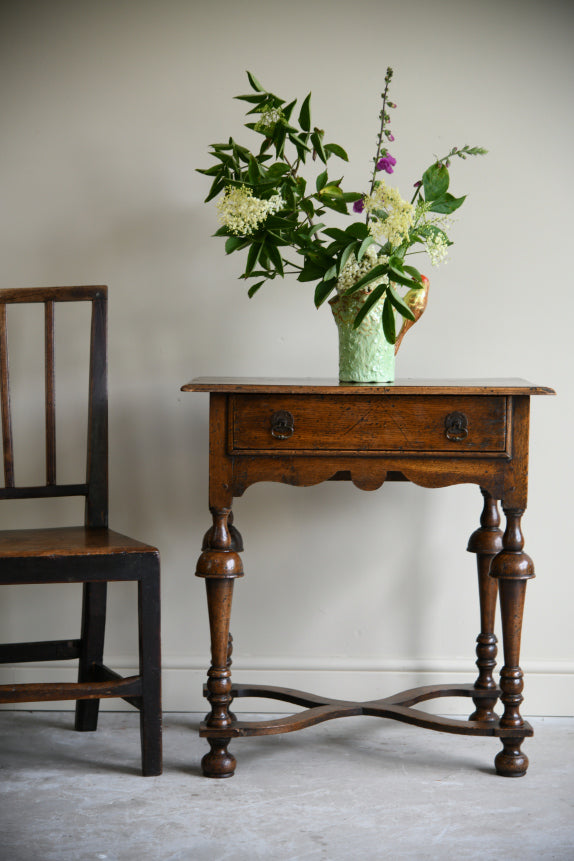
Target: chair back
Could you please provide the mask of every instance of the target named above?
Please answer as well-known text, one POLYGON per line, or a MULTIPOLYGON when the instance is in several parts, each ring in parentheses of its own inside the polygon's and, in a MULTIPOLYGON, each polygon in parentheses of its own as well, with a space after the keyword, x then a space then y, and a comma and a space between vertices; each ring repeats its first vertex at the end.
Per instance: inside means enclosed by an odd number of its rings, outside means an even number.
POLYGON ((0 488, 0 499, 12 499, 81 496, 85 496, 85 525, 92 527, 106 527, 108 519, 108 427, 107 404, 107 288, 103 286, 28 288, 0 290, 0 396, 2 427, 4 487, 0 488), (18 468, 14 461, 14 446, 11 415, 9 342, 7 320, 7 305, 22 304, 44 304, 45 478, 45 484, 26 486, 17 484, 18 468), (56 305, 65 302, 91 302, 91 334, 90 338, 86 478, 85 482, 75 484, 59 482, 56 454, 56 396, 55 327, 56 305))

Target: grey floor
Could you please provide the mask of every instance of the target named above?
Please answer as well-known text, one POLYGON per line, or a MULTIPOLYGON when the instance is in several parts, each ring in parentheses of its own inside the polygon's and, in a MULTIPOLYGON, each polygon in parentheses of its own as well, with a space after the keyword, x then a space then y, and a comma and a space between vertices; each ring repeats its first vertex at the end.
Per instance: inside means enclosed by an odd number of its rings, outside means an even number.
POLYGON ((199 761, 206 743, 197 737, 198 715, 166 714, 164 724, 164 774, 156 779, 139 776, 138 723, 136 713, 102 713, 98 733, 75 734, 70 712, 5 712, 0 712, 0 858, 4 861, 231 861, 293 861, 323 861, 385 859, 574 859, 574 719, 532 719, 536 736, 525 745, 532 764, 526 778, 503 779, 493 774, 492 762, 500 743, 494 739, 451 736, 372 718, 346 718, 289 735, 239 740, 232 747, 239 761, 235 777, 218 782, 200 777, 199 761))

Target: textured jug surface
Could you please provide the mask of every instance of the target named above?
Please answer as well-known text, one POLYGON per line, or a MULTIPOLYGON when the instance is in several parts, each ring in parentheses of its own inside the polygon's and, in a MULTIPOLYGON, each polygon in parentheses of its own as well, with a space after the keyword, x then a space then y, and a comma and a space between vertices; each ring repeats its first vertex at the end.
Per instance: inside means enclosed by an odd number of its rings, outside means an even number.
POLYGON ((338 328, 339 338, 339 377, 340 381, 361 382, 393 382, 395 373, 395 348, 385 337, 381 323, 381 303, 376 304, 366 316, 358 328, 353 328, 353 322, 362 305, 367 293, 362 290, 350 296, 338 296, 329 302, 338 328))

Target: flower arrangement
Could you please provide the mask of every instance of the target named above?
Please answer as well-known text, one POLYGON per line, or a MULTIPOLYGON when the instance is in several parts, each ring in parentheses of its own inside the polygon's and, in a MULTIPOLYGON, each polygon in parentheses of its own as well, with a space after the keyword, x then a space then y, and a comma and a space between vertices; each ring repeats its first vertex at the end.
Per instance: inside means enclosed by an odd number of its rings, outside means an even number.
POLYGON ((388 111, 397 107, 388 97, 393 70, 387 68, 369 191, 343 191, 343 178, 330 178, 328 169, 331 158, 348 162, 348 153, 338 144, 325 142, 325 132, 311 123, 311 92, 303 99, 296 122, 293 118, 296 100, 288 102, 266 90, 250 72, 246 73, 253 92, 235 97, 251 106, 247 114, 255 119, 244 125, 259 137, 260 147, 255 153, 230 137, 226 143, 212 144, 210 154, 217 163, 199 171, 213 179, 206 202, 218 197, 217 207, 221 226, 214 235, 225 237, 225 253, 246 252, 245 266, 240 278, 252 282, 247 291, 250 298, 268 281, 293 273, 300 282, 315 282, 314 301, 318 308, 332 295, 349 296, 358 292, 365 298, 352 324, 357 328, 375 306, 380 307, 384 336, 391 345, 397 341, 395 311, 411 326, 421 305, 419 291, 428 289, 428 280, 413 266, 404 262, 407 254, 425 252, 434 266, 444 260, 451 242, 448 237, 449 218, 466 199, 449 193, 451 160, 487 153, 482 147, 454 147, 444 156, 435 160, 415 184, 410 202, 403 199, 399 191, 387 184, 385 177, 392 174, 397 161, 387 147, 395 142, 388 111), (346 227, 328 226, 321 220, 328 210, 354 219, 346 227), (308 159, 320 161, 321 169, 312 185, 301 173, 308 159))

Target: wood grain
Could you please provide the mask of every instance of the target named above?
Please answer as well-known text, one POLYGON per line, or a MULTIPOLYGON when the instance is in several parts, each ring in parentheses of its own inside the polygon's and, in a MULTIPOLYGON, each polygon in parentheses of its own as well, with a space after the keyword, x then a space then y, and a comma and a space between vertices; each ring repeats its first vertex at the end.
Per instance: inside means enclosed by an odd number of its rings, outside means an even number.
POLYGON ((210 462, 209 502, 214 524, 206 535, 196 574, 205 579, 208 596, 212 659, 206 691, 212 710, 200 728, 211 748, 201 761, 205 776, 223 778, 233 775, 237 760, 227 749, 231 738, 292 732, 334 718, 356 715, 374 715, 454 734, 499 737, 504 747, 495 760, 496 771, 503 776, 522 776, 529 762, 519 748, 532 731, 519 712, 523 687, 519 656, 525 582, 533 573, 532 561, 524 554, 520 520, 527 503, 530 395, 553 394, 553 390, 520 379, 490 380, 399 381, 393 385, 370 386, 340 385, 337 381, 281 380, 234 378, 199 378, 183 387, 183 391, 210 392, 210 462), (232 502, 256 482, 275 481, 304 488, 329 480, 351 480, 359 489, 373 491, 387 480, 406 480, 430 489, 469 482, 480 486, 484 499, 481 527, 472 534, 468 549, 477 554, 481 625, 476 650, 479 675, 474 685, 442 685, 413 689, 382 699, 359 703, 319 697, 294 690, 268 686, 232 685, 229 643, 231 600, 234 579, 242 576, 241 542, 231 534, 232 502), (268 721, 237 721, 230 709, 234 696, 265 697, 304 706, 307 711, 268 721), (468 721, 436 717, 414 707, 418 702, 445 696, 473 697, 475 710, 468 721), (494 628, 498 583, 501 599, 505 664, 498 687, 492 676, 497 652, 494 628), (501 537, 497 501, 501 499, 507 519, 505 537, 501 537), (506 711, 499 719, 494 708, 499 697, 506 711))
POLYGON ((352 451, 358 453, 365 451, 479 451, 502 452, 506 446, 506 397, 412 395, 381 397, 361 394, 342 402, 340 396, 314 395, 235 395, 231 400, 232 450, 272 450, 280 452, 292 450, 352 451), (461 409, 468 420, 469 432, 462 440, 453 440, 447 436, 445 425, 447 417, 461 409), (271 416, 280 409, 292 415, 294 422, 294 432, 284 440, 272 436, 271 416))
POLYGON ((556 393, 552 388, 536 385, 520 378, 436 379, 399 378, 393 384, 385 383, 380 384, 340 382, 333 378, 284 378, 204 377, 198 377, 181 387, 182 392, 234 392, 295 394, 299 393, 306 394, 312 390, 317 394, 349 395, 354 394, 375 394, 381 396, 388 394, 401 395, 425 394, 524 395, 551 395, 556 393))

